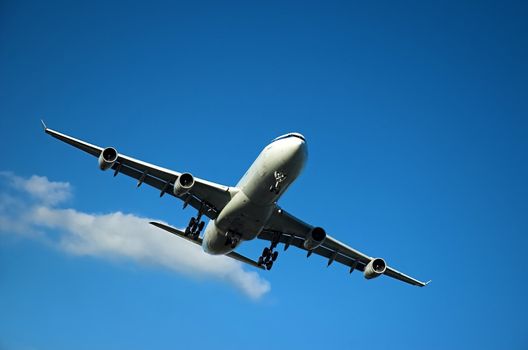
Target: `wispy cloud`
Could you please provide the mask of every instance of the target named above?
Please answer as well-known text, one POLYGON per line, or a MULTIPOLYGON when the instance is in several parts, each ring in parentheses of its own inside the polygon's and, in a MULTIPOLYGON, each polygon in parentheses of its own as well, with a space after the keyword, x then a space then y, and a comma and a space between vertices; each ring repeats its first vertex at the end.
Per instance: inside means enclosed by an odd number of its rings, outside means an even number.
POLYGON ((0 232, 36 235, 44 238, 63 251, 75 255, 90 256, 108 259, 125 259, 153 265, 158 265, 189 276, 198 277, 211 277, 229 282, 253 299, 258 299, 270 290, 270 284, 254 271, 246 271, 240 263, 223 256, 213 256, 205 254, 198 246, 183 240, 179 240, 163 231, 148 224, 151 219, 118 212, 103 214, 84 213, 73 209, 60 208, 57 206, 72 197, 71 186, 68 182, 53 182, 44 177, 34 175, 29 178, 23 178, 9 172, 0 172, 0 178, 3 184, 0 196, 0 232))
POLYGON ((48 205, 55 205, 68 200, 71 196, 71 185, 66 182, 53 182, 42 176, 34 175, 27 179, 17 176, 10 172, 2 171, 0 175, 3 179, 8 181, 10 186, 18 190, 25 192, 29 194, 42 203, 48 205))

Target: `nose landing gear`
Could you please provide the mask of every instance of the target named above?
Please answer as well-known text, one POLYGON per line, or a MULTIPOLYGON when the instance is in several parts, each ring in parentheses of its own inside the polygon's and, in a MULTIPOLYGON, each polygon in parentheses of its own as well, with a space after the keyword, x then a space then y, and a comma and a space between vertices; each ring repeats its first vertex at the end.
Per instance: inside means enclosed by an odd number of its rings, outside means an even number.
POLYGON ((277 244, 276 242, 272 242, 269 248, 265 247, 261 255, 258 260, 258 264, 261 266, 265 266, 267 270, 271 270, 272 267, 274 262, 275 262, 278 257, 278 251, 274 251, 275 247, 276 248, 277 244))
POLYGON ((228 232, 226 233, 226 237, 225 246, 226 246, 230 245, 233 249, 237 247, 237 246, 240 242, 240 236, 237 234, 232 232, 228 232))

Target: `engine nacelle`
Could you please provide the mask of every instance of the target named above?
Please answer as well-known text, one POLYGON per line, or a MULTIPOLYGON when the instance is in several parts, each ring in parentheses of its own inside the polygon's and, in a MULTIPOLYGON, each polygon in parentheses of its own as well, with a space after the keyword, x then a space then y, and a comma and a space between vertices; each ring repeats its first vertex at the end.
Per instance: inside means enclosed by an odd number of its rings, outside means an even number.
POLYGON ((312 250, 316 248, 322 244, 326 238, 326 233, 324 229, 320 227, 314 227, 309 233, 306 237, 306 238, 304 242, 304 248, 308 250, 312 250))
POLYGON ((384 260, 380 258, 376 258, 372 260, 366 265, 366 266, 364 270, 364 277, 367 279, 372 279, 378 277, 385 272, 386 268, 386 264, 384 260))
POLYGON ((173 190, 174 195, 178 197, 183 195, 187 193, 194 185, 195 181, 193 176, 189 173, 184 173, 179 176, 174 185, 173 190))
POLYGON ((118 157, 118 153, 115 149, 111 147, 106 147, 101 153, 98 159, 98 164, 100 169, 103 170, 107 170, 111 168, 114 164, 116 161, 118 157))

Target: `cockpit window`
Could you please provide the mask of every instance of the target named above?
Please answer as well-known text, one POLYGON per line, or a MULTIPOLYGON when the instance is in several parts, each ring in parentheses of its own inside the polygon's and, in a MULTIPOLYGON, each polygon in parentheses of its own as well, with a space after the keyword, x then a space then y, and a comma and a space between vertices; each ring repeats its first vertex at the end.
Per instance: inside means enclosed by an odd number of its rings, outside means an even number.
POLYGON ((290 133, 283 135, 276 138, 272 141, 272 142, 288 138, 293 137, 299 138, 300 139, 304 141, 306 141, 304 137, 304 136, 299 133, 290 133))

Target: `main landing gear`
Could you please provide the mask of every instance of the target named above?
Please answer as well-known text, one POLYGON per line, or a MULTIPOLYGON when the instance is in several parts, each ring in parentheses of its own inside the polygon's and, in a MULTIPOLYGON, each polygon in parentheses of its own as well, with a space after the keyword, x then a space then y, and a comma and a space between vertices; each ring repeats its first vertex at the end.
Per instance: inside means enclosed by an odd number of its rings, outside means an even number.
POLYGON ((259 266, 265 266, 267 270, 271 269, 278 256, 278 252, 273 250, 277 247, 277 242, 272 242, 269 248, 265 247, 263 251, 261 256, 259 257, 258 262, 259 266))
POLYGON ((185 231, 185 236, 190 236, 192 239, 197 240, 200 234, 204 227, 205 223, 201 219, 201 218, 203 214, 201 210, 199 210, 197 216, 198 217, 191 217, 191 218, 187 227, 185 231))

